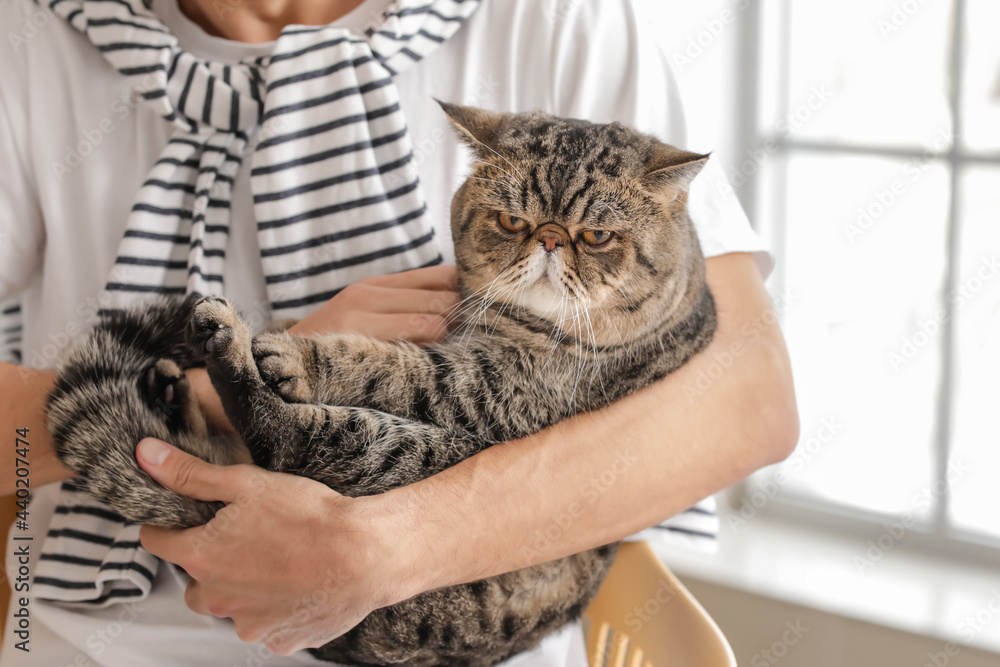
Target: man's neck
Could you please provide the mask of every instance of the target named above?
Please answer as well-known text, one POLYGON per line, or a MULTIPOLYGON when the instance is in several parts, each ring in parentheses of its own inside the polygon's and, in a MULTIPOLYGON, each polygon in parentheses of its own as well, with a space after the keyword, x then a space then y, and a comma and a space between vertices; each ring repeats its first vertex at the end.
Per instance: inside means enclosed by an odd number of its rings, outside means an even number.
POLYGON ((308 25, 324 25, 345 16, 360 5, 365 0, 179 0, 180 9, 189 18, 200 26, 209 34, 231 40, 252 43, 262 43, 276 39, 284 27, 291 24, 308 25))

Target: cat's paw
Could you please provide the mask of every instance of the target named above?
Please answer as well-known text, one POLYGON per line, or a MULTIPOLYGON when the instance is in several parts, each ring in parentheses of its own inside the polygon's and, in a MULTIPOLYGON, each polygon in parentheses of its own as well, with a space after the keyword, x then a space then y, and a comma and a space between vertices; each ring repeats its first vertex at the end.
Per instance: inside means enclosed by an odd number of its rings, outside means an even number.
POLYGON ((203 357, 223 355, 233 341, 235 336, 240 329, 245 327, 236 312, 225 298, 214 296, 208 296, 200 299, 195 305, 189 320, 187 332, 187 341, 190 348, 203 357))
POLYGON ((166 424, 172 432, 187 431, 193 434, 203 434, 207 436, 208 430, 197 396, 190 382, 178 364, 173 359, 160 359, 144 374, 140 384, 140 390, 151 412, 166 424))
POLYGON ((177 418, 181 410, 181 401, 184 397, 184 389, 179 390, 178 383, 186 380, 182 370, 175 362, 169 359, 159 359, 145 374, 140 385, 140 389, 151 411, 159 418, 168 423, 177 418))
POLYGON ((281 334, 259 334, 252 342, 251 347, 254 360, 261 378, 268 387, 287 402, 311 402, 313 398, 313 386, 308 372, 303 362, 301 345, 306 343, 281 334))

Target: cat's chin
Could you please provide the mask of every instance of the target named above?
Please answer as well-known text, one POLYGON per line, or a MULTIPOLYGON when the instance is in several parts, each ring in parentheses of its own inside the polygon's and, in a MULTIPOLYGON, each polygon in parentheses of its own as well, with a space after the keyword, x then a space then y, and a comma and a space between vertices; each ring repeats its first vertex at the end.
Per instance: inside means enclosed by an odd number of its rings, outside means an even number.
POLYGON ((542 276, 530 287, 520 292, 517 300, 519 305, 532 314, 554 323, 573 317, 576 312, 577 304, 577 299, 564 295, 559 288, 554 286, 548 276, 542 276))

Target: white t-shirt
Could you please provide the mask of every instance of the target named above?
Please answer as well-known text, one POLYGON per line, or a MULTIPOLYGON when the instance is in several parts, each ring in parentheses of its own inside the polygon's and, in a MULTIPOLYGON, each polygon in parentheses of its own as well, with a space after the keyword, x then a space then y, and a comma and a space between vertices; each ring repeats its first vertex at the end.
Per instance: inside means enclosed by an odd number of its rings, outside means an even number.
MULTIPOLYGON (((0 301, 21 293, 24 319, 23 356, 25 366, 52 367, 61 348, 82 331, 102 304, 96 301, 112 268, 132 200, 172 132, 172 126, 131 96, 127 82, 84 37, 30 0, 0 0, 0 23, 10 44, 0 48, 0 301)), ((541 110, 601 122, 617 120, 684 147, 685 127, 674 79, 650 29, 636 14, 631 0, 487 0, 453 39, 396 79, 430 212, 446 261, 453 261, 449 223, 450 197, 467 171, 467 158, 434 98, 506 111, 541 110)), ((211 666, 254 663, 248 656, 261 646, 241 644, 227 620, 198 616, 184 607, 182 583, 162 567, 153 592, 119 637, 109 642, 98 639, 113 624, 123 624, 120 606, 84 614, 34 600, 31 655, 5 647, 0 666, 74 664, 211 666)), ((764 274, 770 270, 770 259, 726 183, 721 168, 711 160, 693 185, 688 204, 706 256, 739 251, 753 251, 764 274)), ((225 279, 226 293, 243 311, 267 310, 247 173, 236 179, 225 279)), ((175 0, 154 0, 154 7, 188 51, 205 58, 229 62, 268 52, 269 45, 238 44, 209 36, 179 12, 175 0)), ((576 626, 547 640, 539 650, 511 661, 519 667, 584 664, 576 626)), ((56 485, 36 491, 30 522, 39 548, 55 501, 56 485)), ((339 23, 359 30, 379 16, 389 0, 368 0, 339 23)), ((291 658, 271 657, 265 665, 308 664, 313 660, 303 653, 291 658)))

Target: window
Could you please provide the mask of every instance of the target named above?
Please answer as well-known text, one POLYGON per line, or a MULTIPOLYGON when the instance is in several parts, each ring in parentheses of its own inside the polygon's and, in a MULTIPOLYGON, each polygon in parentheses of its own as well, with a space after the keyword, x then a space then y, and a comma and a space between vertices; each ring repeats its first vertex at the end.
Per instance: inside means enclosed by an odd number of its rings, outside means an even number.
POLYGON ((957 550, 1000 548, 1000 514, 996 510, 996 479, 1000 472, 1000 179, 1000 5, 993 0, 845 0, 836 4, 765 0, 745 4, 740 37, 742 93, 738 107, 747 111, 730 180, 779 257, 771 287, 784 305, 781 315, 794 364, 803 429, 798 451, 782 465, 760 473, 745 487, 746 497, 767 498, 777 511, 854 523, 874 530, 905 518, 916 539, 952 544, 957 550))

